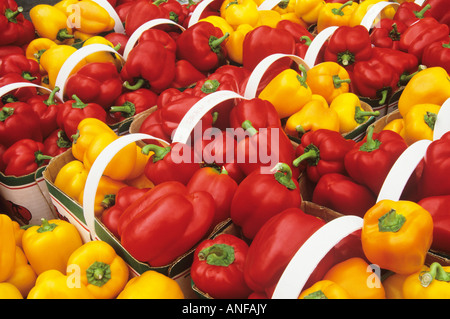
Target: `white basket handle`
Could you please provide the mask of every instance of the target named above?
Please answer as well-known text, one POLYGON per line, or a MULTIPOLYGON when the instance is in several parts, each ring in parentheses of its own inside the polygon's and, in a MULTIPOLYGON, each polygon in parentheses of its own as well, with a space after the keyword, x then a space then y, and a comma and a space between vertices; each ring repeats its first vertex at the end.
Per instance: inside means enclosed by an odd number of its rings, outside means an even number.
POLYGON ((282 58, 288 57, 298 64, 304 66, 307 72, 309 70, 309 66, 303 59, 296 55, 284 54, 279 53, 275 53, 268 56, 261 60, 251 73, 246 86, 244 94, 244 97, 248 99, 255 98, 259 84, 263 76, 269 67, 276 61, 282 58))
POLYGON ((271 10, 281 1, 279 0, 265 0, 258 6, 258 10, 271 10))
POLYGON ((188 27, 190 27, 199 21, 201 16, 203 12, 209 4, 213 2, 215 0, 202 0, 202 1, 198 3, 196 7, 192 13, 189 20, 188 27))
POLYGON ((194 128, 205 115, 209 111, 222 102, 232 99, 243 99, 244 97, 237 93, 233 91, 227 90, 222 90, 211 93, 205 96, 195 103, 184 116, 180 122, 173 136, 172 141, 186 144, 194 128))
POLYGON ((119 151, 128 145, 137 141, 145 139, 154 139, 169 144, 165 141, 148 134, 136 133, 125 135, 115 140, 103 149, 103 150, 98 156, 91 167, 84 187, 83 208, 83 212, 87 227, 90 233, 92 240, 98 239, 95 229, 95 214, 94 209, 95 201, 95 197, 99 183, 104 171, 109 163, 119 151))
POLYGON ((448 98, 442 105, 437 116, 434 128, 433 135, 433 139, 436 140, 441 138, 446 132, 450 131, 450 98, 448 98))
POLYGON ((0 97, 1 97, 14 90, 17 89, 25 87, 35 87, 41 89, 47 90, 50 94, 52 91, 52 90, 43 86, 38 85, 30 82, 17 82, 9 84, 8 84, 4 86, 0 87, 0 97))
POLYGON ((153 19, 143 24, 137 29, 135 30, 129 38, 126 45, 124 49, 123 57, 126 61, 127 59, 129 54, 136 44, 142 33, 149 29, 153 28, 153 27, 165 24, 170 24, 174 25, 178 27, 184 32, 185 28, 177 23, 169 19, 161 18, 157 18, 159 19, 153 19))
POLYGON ((104 51, 109 52, 116 54, 123 60, 123 58, 115 49, 110 46, 103 44, 91 44, 86 46, 79 49, 69 56, 63 64, 57 76, 55 83, 55 87, 59 87, 61 89, 56 94, 60 100, 64 100, 64 95, 65 85, 67 80, 71 74, 73 70, 80 62, 91 54, 104 51))
POLYGON ((114 30, 115 32, 125 34, 125 30, 122 22, 119 16, 113 6, 106 0, 92 0, 95 2, 105 9, 109 14, 110 16, 115 22, 114 30))
POLYGON ((327 40, 338 28, 337 26, 332 26, 323 30, 317 34, 312 41, 307 50, 305 54, 304 60, 309 67, 312 68, 315 64, 318 55, 323 45, 327 40))
POLYGON ((421 7, 426 0, 415 0, 414 3, 420 5, 421 7))
POLYGON ((305 284, 317 266, 330 250, 343 239, 354 232, 362 228, 363 224, 363 218, 356 216, 349 215, 338 217, 327 223, 317 230, 300 248, 288 264, 279 280, 272 296, 272 299, 297 299, 301 292, 305 284))
POLYGON ((362 20, 360 24, 364 26, 369 31, 372 27, 376 18, 380 15, 381 11, 386 7, 391 5, 393 6, 397 6, 397 8, 400 4, 396 2, 393 2, 383 1, 372 5, 368 11, 367 11, 362 20))

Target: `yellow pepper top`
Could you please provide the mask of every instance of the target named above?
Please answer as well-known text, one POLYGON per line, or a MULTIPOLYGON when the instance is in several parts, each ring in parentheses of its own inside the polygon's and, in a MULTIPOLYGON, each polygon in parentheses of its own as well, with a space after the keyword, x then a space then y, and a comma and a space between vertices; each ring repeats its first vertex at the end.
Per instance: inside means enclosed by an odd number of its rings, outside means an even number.
POLYGON ((46 4, 39 4, 31 8, 30 13, 30 17, 33 24, 36 30, 40 37, 47 38, 54 41, 58 43, 65 43, 73 39, 73 30, 67 22, 67 16, 62 12, 53 6, 46 4))
POLYGON ((339 3, 327 3, 324 8, 320 11, 317 22, 317 32, 320 32, 325 29, 332 26, 349 26, 351 17, 352 17, 353 13, 358 7, 358 3, 351 1, 351 0, 343 4, 339 3))
POLYGON ((244 23, 249 24, 254 27, 258 23, 259 19, 259 14, 258 7, 255 1, 251 0, 225 0, 222 4, 220 10, 220 16, 226 20, 235 30, 239 25, 244 23))
POLYGON ((294 10, 296 15, 304 21, 309 24, 315 24, 318 20, 319 14, 322 9, 327 3, 323 0, 297 0, 295 4, 294 10))

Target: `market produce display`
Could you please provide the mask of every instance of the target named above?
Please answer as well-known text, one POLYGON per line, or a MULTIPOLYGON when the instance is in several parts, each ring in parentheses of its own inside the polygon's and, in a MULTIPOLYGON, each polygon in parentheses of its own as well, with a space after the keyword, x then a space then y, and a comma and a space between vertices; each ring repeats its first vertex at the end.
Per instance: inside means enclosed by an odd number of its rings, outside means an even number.
POLYGON ((364 0, 354 1, 292 0, 279 2, 256 0, 71 0, 34 4, 25 15, 21 0, 0 0, 0 299, 442 299, 450 299, 450 186, 450 125, 450 3, 446 0, 364 0), (348 227, 336 228, 337 222, 348 222, 348 227), (315 252, 308 249, 321 237, 315 252))

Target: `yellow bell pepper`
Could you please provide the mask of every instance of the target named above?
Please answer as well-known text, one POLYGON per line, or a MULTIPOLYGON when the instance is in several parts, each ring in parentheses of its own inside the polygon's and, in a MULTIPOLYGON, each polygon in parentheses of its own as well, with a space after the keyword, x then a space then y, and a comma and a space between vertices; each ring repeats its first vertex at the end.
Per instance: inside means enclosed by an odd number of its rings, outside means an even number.
POLYGON ((417 104, 412 106, 404 118, 404 138, 407 144, 410 145, 417 141, 424 139, 433 141, 433 133, 437 115, 441 107, 440 105, 427 103, 425 104, 417 104))
POLYGON ((57 45, 57 43, 50 39, 46 38, 36 38, 30 42, 26 49, 26 57, 29 59, 34 60, 39 63, 40 67, 40 73, 43 75, 47 74, 47 72, 40 64, 40 59, 43 53, 48 49, 52 47, 57 45))
POLYGON ((358 6, 354 11, 349 21, 349 26, 353 27, 354 26, 361 24, 361 22, 368 10, 375 4, 385 0, 365 0, 360 2, 358 6))
MULTIPOLYGON (((143 175, 148 161, 150 158, 154 153, 152 152, 145 154, 142 152, 142 148, 138 146, 136 146, 136 161, 133 170, 129 175, 127 178, 127 181, 133 180, 143 175)), ((143 179, 142 182, 144 181, 143 179)))
POLYGON ((299 111, 305 104, 311 100, 312 93, 310 88, 307 83, 307 74, 306 69, 302 66, 300 66, 301 74, 293 69, 286 69, 281 72, 271 80, 261 92, 258 97, 261 99, 269 101, 273 104, 278 113, 280 119, 286 118, 299 111))
POLYGON ((7 281, 15 286, 20 291, 21 295, 25 298, 28 294, 30 290, 34 287, 37 277, 36 273, 33 269, 29 264, 27 259, 23 251, 20 247, 16 246, 16 254, 14 271, 11 277, 7 281))
POLYGON ((123 289, 127 283, 129 276, 129 271, 128 266, 122 258, 118 256, 112 246, 103 241, 95 240, 86 243, 73 252, 67 262, 67 274, 70 275, 71 273, 80 275, 81 282, 90 292, 96 299, 111 299, 116 297, 123 289))
POLYGON ((364 224, 361 231, 361 237, 362 247, 367 258, 370 262, 378 265, 383 269, 390 270, 399 274, 410 274, 420 270, 425 261, 427 253, 431 245, 433 232, 433 221, 430 213, 415 202, 403 200, 398 201, 386 200, 381 200, 369 209, 364 216, 364 224))
POLYGON ((408 276, 405 280, 403 286, 403 295, 405 299, 450 299, 450 266, 446 266, 444 267, 437 262, 435 262, 423 270, 419 271, 408 276))
MULTIPOLYGON (((276 4, 271 10, 275 11, 281 14, 291 13, 295 13, 295 7, 296 1, 294 0, 282 0, 276 4)), ((265 1, 263 0, 254 0, 258 7, 265 1)))
POLYGON ((255 27, 259 26, 264 25, 268 26, 272 28, 276 28, 278 22, 282 20, 281 14, 279 12, 272 10, 259 10, 259 19, 255 27))
POLYGON ((383 130, 391 130, 397 133, 403 137, 404 139, 404 119, 402 118, 398 118, 396 119, 395 119, 386 124, 383 128, 383 130))
POLYGON ((12 221, 14 232, 15 239, 16 245, 17 246, 21 248, 22 248, 22 238, 23 234, 25 231, 25 229, 21 227, 19 223, 15 221, 12 221))
POLYGON ((233 61, 239 64, 243 64, 243 42, 246 34, 254 29, 251 25, 243 23, 239 25, 229 37, 225 45, 227 50, 228 57, 233 61))
MULTIPOLYGON (((110 52, 100 51, 102 52, 96 52, 86 57, 85 59, 87 63, 102 62, 110 62, 114 64, 119 70, 122 65, 122 60, 118 54, 114 54, 110 52)), ((103 37, 98 35, 90 37, 83 42, 82 48, 92 44, 101 44, 109 46, 113 48, 117 51, 120 46, 118 48, 113 45, 110 41, 103 37)))
POLYGON ((375 117, 380 115, 380 111, 366 111, 362 109, 361 102, 359 98, 356 94, 349 92, 338 95, 331 103, 330 106, 331 109, 335 110, 339 117, 339 130, 341 134, 347 133, 354 130, 360 125, 366 122, 371 116, 375 116, 375 117))
POLYGON ((259 14, 258 7, 255 1, 251 0, 224 0, 220 8, 220 16, 226 20, 235 30, 239 24, 249 24, 254 27, 255 27, 258 22, 259 18, 259 14))
POLYGON ((310 287, 302 291, 298 299, 350 299, 350 295, 343 288, 337 284, 329 280, 320 280, 314 284, 310 287))
POLYGON ((320 129, 327 129, 339 132, 339 118, 336 112, 321 101, 317 99, 313 99, 305 105, 299 110, 288 118, 285 127, 286 134, 296 137, 300 136, 308 131, 314 131, 320 129))
POLYGON ((50 268, 65 273, 67 261, 72 253, 82 245, 82 239, 76 227, 67 221, 57 219, 49 220, 42 219, 42 224, 39 226, 32 226, 25 231, 22 238, 23 246, 23 250, 30 264, 38 276, 39 275, 50 268))
POLYGON ((136 187, 137 188, 152 188, 155 186, 153 182, 147 178, 147 177, 144 172, 141 175, 133 179, 128 179, 126 182, 127 185, 136 187))
POLYGON ((318 94, 323 96, 326 100, 328 104, 332 103, 333 99, 340 95, 340 94, 349 92, 349 83, 351 82, 349 74, 346 69, 337 63, 331 61, 327 61, 314 66, 307 71, 307 83, 313 94, 318 94))
MULTIPOLYGON (((53 46, 48 49, 41 55, 40 59, 40 63, 44 70, 47 72, 49 81, 49 87, 53 90, 55 87, 55 83, 59 72, 64 63, 77 49, 70 45, 56 45, 58 46, 53 46)), ((86 64, 86 62, 84 59, 72 70, 71 74, 76 73, 80 68, 86 64)))
POLYGON ((320 32, 325 29, 332 26, 349 26, 351 17, 353 13, 358 7, 358 3, 351 0, 343 4, 341 3, 327 3, 324 8, 320 11, 317 22, 317 32, 320 32))
POLYGON ((59 10, 53 6, 46 4, 39 4, 30 8, 30 18, 37 32, 40 37, 47 38, 54 41, 58 43, 65 43, 73 41, 73 32, 72 28, 68 26, 67 20, 67 16, 59 10))
POLYGON ((139 276, 131 278, 126 285, 122 292, 118 295, 117 299, 184 299, 184 295, 178 283, 173 279, 153 270, 148 270, 139 276))
POLYGON ((214 15, 209 15, 211 16, 208 16, 199 20, 199 22, 201 21, 205 21, 210 23, 219 28, 222 30, 223 34, 229 33, 230 37, 231 36, 234 30, 233 28, 223 17, 214 15))
POLYGON ((295 13, 296 12, 289 12, 287 13, 281 14, 281 20, 288 20, 298 24, 306 28, 308 28, 308 24, 299 18, 295 13))
POLYGON ((450 96, 450 77, 445 69, 441 67, 431 67, 420 71, 413 76, 406 85, 398 101, 398 107, 400 114, 404 117, 411 107, 417 104, 429 103, 433 104, 442 105, 450 96))
POLYGON ((32 288, 27 297, 27 299, 94 299, 94 297, 84 284, 83 285, 77 277, 71 275, 67 276, 63 273, 55 269, 51 269, 44 272, 39 275, 36 281, 36 285, 32 288))
POLYGON ((404 299, 403 296, 403 286, 404 282, 409 275, 405 275, 397 274, 393 273, 383 280, 383 285, 385 289, 386 297, 386 299, 404 299))
POLYGON ((55 178, 54 185, 64 193, 68 196, 74 200, 78 200, 79 197, 85 186, 87 178, 89 171, 85 167, 82 161, 77 160, 73 160, 64 165, 60 170, 55 178))
POLYGON ((325 7, 326 3, 324 0, 297 0, 294 7, 295 13, 300 19, 304 21, 308 24, 313 24, 317 23, 320 11, 325 7))
MULTIPOLYGON (((122 182, 114 180, 106 176, 102 176, 99 181, 95 197, 94 204, 94 213, 96 217, 100 217, 105 209, 105 207, 107 208, 110 203, 110 201, 114 199, 118 191, 122 188, 128 185, 122 182)), ((81 204, 83 204, 84 190, 83 188, 77 201, 81 204)))
POLYGON ((62 0, 54 5, 54 7, 67 16, 74 29, 78 30, 84 33, 95 35, 105 32, 113 30, 115 24, 114 20, 104 8, 95 2, 90 0, 62 0))
POLYGON ((14 271, 16 243, 15 239, 14 228, 11 218, 5 214, 0 213, 0 283, 6 280, 12 275, 14 271))
POLYGON ((11 284, 12 283, 4 282, 0 282, 0 299, 23 299, 23 297, 18 288, 11 284))

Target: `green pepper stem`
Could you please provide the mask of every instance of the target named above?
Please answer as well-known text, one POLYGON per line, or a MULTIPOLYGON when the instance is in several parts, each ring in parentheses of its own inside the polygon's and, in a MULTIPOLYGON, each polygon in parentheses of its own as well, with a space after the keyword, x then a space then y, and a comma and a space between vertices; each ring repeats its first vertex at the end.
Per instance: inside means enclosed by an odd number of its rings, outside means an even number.
POLYGON ((405 84, 413 77, 418 73, 423 70, 427 68, 425 65, 419 65, 418 68, 418 70, 413 73, 409 74, 402 74, 400 77, 399 83, 401 84, 405 84))
POLYGON ((41 218, 41 225, 37 230, 38 233, 50 232, 54 230, 58 225, 54 223, 52 223, 50 224, 48 220, 44 218, 41 218))
POLYGON ((222 37, 218 38, 214 36, 210 36, 209 41, 209 45, 212 51, 216 53, 219 53, 221 49, 221 47, 220 47, 222 43, 223 42, 228 38, 230 34, 227 31, 222 37))
POLYGON ((56 86, 52 91, 49 96, 49 98, 43 103, 47 105, 48 106, 57 104, 55 102, 55 97, 56 93, 60 91, 60 88, 56 86))
POLYGON ((373 112, 368 111, 364 111, 358 106, 356 106, 355 109, 355 114, 354 118, 357 123, 360 124, 364 123, 367 119, 367 117, 371 116, 375 116, 376 117, 380 115, 380 112, 378 111, 371 111, 373 112))
POLYGON ((143 147, 142 146, 141 152, 144 154, 148 155, 151 151, 155 153, 152 155, 152 159, 154 163, 162 159, 171 151, 171 147, 170 146, 164 147, 153 144, 148 144, 143 147))
POLYGON ((317 165, 320 158, 320 151, 315 145, 311 144, 304 148, 304 153, 298 157, 293 161, 293 166, 298 167, 302 161, 308 160, 311 165, 313 166, 317 165))
POLYGON ((398 232, 406 221, 406 219, 403 215, 396 212, 396 210, 392 209, 391 210, 379 218, 378 223, 378 228, 379 232, 398 232))
POLYGON ((342 10, 347 6, 351 6, 353 3, 353 1, 347 1, 347 2, 343 4, 338 8, 333 8, 331 11, 332 13, 336 15, 343 16, 344 14, 344 12, 342 10))
POLYGON ((137 84, 132 85, 127 81, 124 82, 123 85, 126 89, 134 91, 139 89, 142 88, 145 82, 145 80, 144 79, 140 79, 135 83, 137 84))
POLYGON ((31 75, 31 73, 29 72, 24 71, 23 73, 22 71, 22 76, 24 80, 31 81, 33 81, 37 79, 37 77, 31 75))
POLYGON ((352 81, 349 79, 342 79, 337 75, 333 75, 332 77, 333 83, 335 88, 340 88, 343 82, 344 83, 349 83, 352 81))
POLYGON ((111 272, 110 265, 102 262, 95 261, 87 270, 86 268, 86 274, 88 283, 96 286, 101 287, 108 282, 111 278, 111 272))
POLYGON ((355 61, 355 59, 354 54, 347 50, 347 51, 339 53, 338 52, 337 62, 344 66, 347 66, 354 63, 355 61))
POLYGON ((5 11, 4 15, 7 19, 8 21, 13 23, 17 23, 17 19, 16 19, 19 14, 23 12, 23 7, 19 7, 18 6, 17 11, 12 11, 11 9, 7 8, 5 11))
POLYGON ((428 271, 424 271, 419 274, 419 278, 420 282, 423 287, 427 287, 431 284, 433 280, 443 281, 446 282, 450 282, 450 273, 445 271, 443 267, 437 262, 433 262, 430 266, 428 271))
POLYGON ((424 120, 427 125, 433 130, 434 130, 435 124, 437 119, 437 115, 436 113, 428 112, 428 110, 424 116, 424 120))
POLYGON ((153 1, 153 4, 157 6, 158 6, 162 3, 164 3, 168 1, 166 0, 155 0, 157 1, 153 1))
POLYGON ((390 30, 389 35, 389 36, 392 40, 393 41, 400 41, 401 35, 398 31, 397 25, 398 24, 394 23, 392 25, 392 30, 390 30))
POLYGON ((218 80, 214 79, 210 80, 206 80, 203 84, 201 88, 201 90, 202 92, 207 94, 215 92, 219 88, 220 84, 220 83, 218 80))
POLYGON ((277 163, 279 164, 275 165, 272 171, 275 171, 274 177, 279 183, 283 185, 290 190, 292 190, 296 189, 296 185, 292 179, 292 171, 289 165, 285 163, 277 163))
POLYGON ((424 18, 424 16, 425 12, 429 10, 430 8, 431 10, 431 6, 432 5, 428 4, 419 11, 415 11, 413 12, 416 17, 420 19, 424 18))
POLYGON ((235 252, 234 248, 230 245, 224 244, 213 244, 213 245, 205 248, 201 250, 198 254, 199 260, 204 261, 209 265, 226 267, 230 265, 234 262, 235 258, 235 252))
POLYGON ((319 290, 314 292, 313 292, 305 296, 303 299, 328 299, 328 297, 322 292, 324 291, 319 290))
POLYGON ((115 203, 116 195, 114 194, 106 194, 104 197, 104 198, 100 204, 102 208, 106 209, 112 207, 115 203))
POLYGON ((381 98, 379 102, 379 105, 381 105, 385 104, 387 99, 389 89, 388 91, 388 89, 384 89, 379 92, 381 94, 381 98))
POLYGON ((0 121, 3 122, 9 117, 13 115, 15 109, 11 107, 3 107, 0 111, 0 121))
POLYGON ((75 108, 83 109, 84 108, 88 105, 80 100, 82 99, 78 98, 75 94, 73 96, 72 94, 72 99, 76 101, 72 103, 72 107, 75 108))
POLYGON ((119 106, 111 106, 110 109, 110 113, 121 112, 124 117, 130 117, 136 114, 136 110, 135 106, 132 102, 126 101, 123 105, 119 106))
POLYGON ((35 155, 35 161, 38 165, 38 166, 42 165, 42 163, 46 160, 50 160, 54 157, 51 156, 42 154, 42 152, 40 151, 36 151, 34 155, 35 155))
POLYGON ((249 132, 250 135, 253 136, 259 132, 253 127, 251 122, 249 120, 245 120, 242 124, 242 128, 248 132, 249 132))
POLYGON ((300 39, 300 41, 304 41, 304 45, 311 46, 309 45, 313 42, 312 41, 310 37, 305 35, 306 36, 301 36, 300 39))
POLYGON ((59 130, 57 134, 58 137, 57 142, 57 146, 60 148, 70 148, 70 147, 72 144, 68 138, 66 134, 63 130, 59 130))
POLYGON ((361 151, 370 152, 375 150, 378 149, 381 143, 379 140, 373 139, 374 127, 372 124, 367 130, 366 142, 361 145, 360 150, 361 151))
POLYGON ((60 41, 64 41, 65 40, 74 38, 74 35, 70 34, 69 33, 67 29, 64 28, 59 30, 56 36, 56 39, 60 41))

